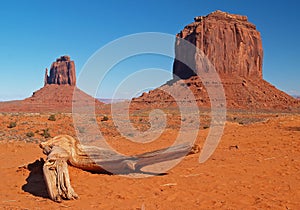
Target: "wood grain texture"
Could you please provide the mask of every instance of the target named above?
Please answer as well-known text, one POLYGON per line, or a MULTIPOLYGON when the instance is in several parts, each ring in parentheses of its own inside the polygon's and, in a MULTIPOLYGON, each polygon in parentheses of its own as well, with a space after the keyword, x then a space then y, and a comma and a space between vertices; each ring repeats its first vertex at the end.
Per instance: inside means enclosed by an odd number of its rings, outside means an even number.
POLYGON ((194 153, 189 144, 181 144, 167 148, 133 156, 125 156, 117 153, 111 150, 94 146, 85 146, 80 144, 79 141, 68 135, 59 135, 46 142, 42 142, 40 145, 47 157, 46 161, 43 167, 43 171, 45 180, 50 198, 54 201, 59 202, 63 199, 77 199, 78 197, 71 185, 68 170, 68 164, 84 170, 95 172, 117 174, 143 173, 142 168, 151 165, 162 162, 173 160, 184 157, 186 154, 194 153))

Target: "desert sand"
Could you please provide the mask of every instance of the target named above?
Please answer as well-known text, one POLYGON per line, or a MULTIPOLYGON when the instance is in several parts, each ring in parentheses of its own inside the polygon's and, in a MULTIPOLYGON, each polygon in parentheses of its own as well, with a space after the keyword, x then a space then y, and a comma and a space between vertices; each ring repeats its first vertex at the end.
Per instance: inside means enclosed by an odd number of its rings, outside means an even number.
MULTIPOLYGON (((221 141, 213 155, 204 164, 198 162, 199 154, 190 155, 164 175, 145 178, 131 178, 118 175, 95 174, 69 166, 69 170, 72 186, 79 196, 78 200, 64 201, 60 203, 53 202, 48 197, 41 170, 42 160, 46 158, 39 147, 38 142, 47 140, 42 134, 41 130, 47 126, 52 137, 61 133, 75 135, 72 126, 67 122, 72 119, 66 114, 56 115, 56 121, 48 120, 49 114, 6 114, 1 116, 0 167, 0 174, 2 182, 0 190, 0 209, 7 209, 300 209, 300 114, 258 114, 239 117, 229 116, 221 141), (17 121, 16 127, 7 128, 11 121, 17 121), (25 136, 31 130, 36 134, 32 137, 25 136)), ((108 140, 109 144, 117 150, 125 154, 135 154, 167 146, 173 141, 177 134, 176 127, 168 130, 158 140, 142 146, 113 135, 108 140)), ((209 129, 201 128, 197 141, 201 148, 209 129)), ((101 122, 108 128, 110 122, 101 122)))

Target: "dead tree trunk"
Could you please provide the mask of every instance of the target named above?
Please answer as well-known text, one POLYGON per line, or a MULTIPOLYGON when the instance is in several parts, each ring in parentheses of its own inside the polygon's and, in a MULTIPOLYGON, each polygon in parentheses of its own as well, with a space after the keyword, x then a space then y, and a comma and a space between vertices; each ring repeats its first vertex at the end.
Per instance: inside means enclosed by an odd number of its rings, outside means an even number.
POLYGON ((187 144, 183 144, 156 151, 133 156, 125 156, 118 154, 113 151, 93 146, 83 146, 76 140, 70 136, 66 135, 60 135, 46 142, 41 143, 40 146, 47 157, 46 161, 43 167, 43 172, 49 195, 52 200, 59 202, 63 199, 77 199, 78 197, 71 185, 68 170, 67 164, 71 165, 84 170, 96 172, 106 172, 114 174, 124 174, 138 172, 142 172, 141 169, 146 166, 166 161, 173 160, 184 157, 186 155, 191 152, 191 146, 187 144))

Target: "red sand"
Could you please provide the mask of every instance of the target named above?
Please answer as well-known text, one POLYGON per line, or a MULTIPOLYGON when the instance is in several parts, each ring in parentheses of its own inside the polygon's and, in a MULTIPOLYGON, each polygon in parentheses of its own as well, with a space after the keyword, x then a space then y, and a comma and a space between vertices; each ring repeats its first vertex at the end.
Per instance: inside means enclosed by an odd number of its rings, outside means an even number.
MULTIPOLYGON (((141 179, 129 178, 116 175, 94 174, 71 167, 69 169, 72 185, 80 197, 78 200, 56 203, 50 200, 47 195, 41 172, 38 167, 31 167, 31 173, 27 168, 28 164, 45 157, 37 144, 11 140, 10 141, 2 140, 0 144, 0 174, 2 182, 0 190, 0 208, 5 209, 134 209, 300 209, 300 115, 289 115, 285 116, 273 117, 264 122, 242 125, 236 123, 228 122, 220 144, 215 152, 209 160, 203 164, 198 163, 199 154, 188 156, 178 165, 169 171, 167 175, 141 179), (238 149, 229 147, 238 145, 238 149)), ((131 153, 141 152, 133 144, 115 140, 111 143, 116 150, 131 153)), ((170 130, 167 136, 163 136, 157 142, 156 147, 162 147, 172 140, 177 132, 170 130)), ((209 129, 200 131, 199 143, 203 141, 209 129)))

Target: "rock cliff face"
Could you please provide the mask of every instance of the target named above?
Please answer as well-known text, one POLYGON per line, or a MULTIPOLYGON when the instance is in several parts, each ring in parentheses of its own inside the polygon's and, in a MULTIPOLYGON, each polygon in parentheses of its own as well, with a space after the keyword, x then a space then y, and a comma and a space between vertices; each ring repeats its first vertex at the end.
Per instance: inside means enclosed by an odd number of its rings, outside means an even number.
POLYGON ((69 56, 62 56, 55 61, 57 62, 53 62, 50 69, 50 74, 48 77, 48 69, 46 69, 44 83, 46 85, 50 84, 67 85, 75 86, 76 85, 76 81, 75 66, 74 61, 71 61, 69 56))
MULTIPOLYGON (((192 43, 206 55, 214 66, 218 73, 222 76, 222 74, 231 75, 236 75, 258 79, 262 79, 262 67, 263 53, 261 37, 255 26, 247 20, 247 16, 235 15, 219 11, 216 11, 206 16, 200 16, 193 19, 196 21, 188 25, 179 33, 178 32, 177 37, 184 39, 192 43)), ((195 52, 188 51, 184 49, 184 43, 179 39, 176 40, 175 51, 176 57, 188 56, 191 58, 190 62, 197 72, 201 66, 200 62, 195 52)), ((196 74, 193 72, 183 64, 175 59, 173 67, 173 73, 183 79, 187 79, 196 74)))
POLYGON ((195 100, 200 107, 210 107, 210 100, 206 87, 201 79, 201 73, 207 65, 200 53, 195 50, 188 47, 184 39, 190 42, 203 52, 214 66, 219 75, 225 92, 227 108, 237 109, 258 110, 290 110, 296 107, 300 109, 300 102, 289 95, 281 91, 263 79, 262 74, 262 64, 263 56, 262 41, 259 33, 256 29, 255 25, 249 23, 246 16, 235 15, 219 11, 217 11, 205 16, 196 17, 194 22, 186 26, 177 36, 183 39, 177 39, 175 45, 175 58, 173 66, 173 72, 177 77, 158 88, 132 100, 132 107, 139 107, 147 106, 156 107, 161 107, 176 106, 175 100, 187 102, 195 100), (184 93, 184 83, 193 93, 194 99, 189 99, 184 93), (186 60, 196 73, 178 60, 186 60), (199 72, 199 76, 195 75, 199 72), (178 81, 178 77, 182 79, 178 81))

